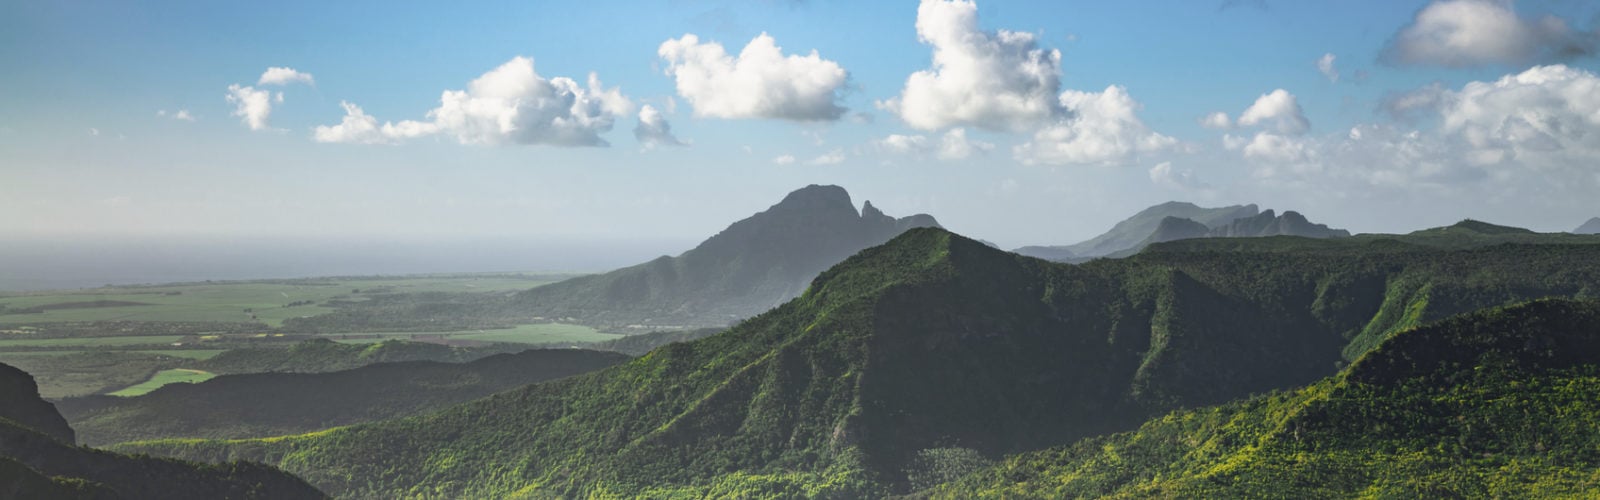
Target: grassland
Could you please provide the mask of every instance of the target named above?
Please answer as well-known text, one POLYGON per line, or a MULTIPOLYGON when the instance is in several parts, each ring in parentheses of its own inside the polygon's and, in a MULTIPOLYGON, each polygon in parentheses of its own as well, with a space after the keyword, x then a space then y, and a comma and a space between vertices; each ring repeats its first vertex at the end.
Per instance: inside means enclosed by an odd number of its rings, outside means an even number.
POLYGON ((217 375, 205 371, 190 369, 169 369, 158 372, 147 381, 110 393, 113 396, 129 397, 143 395, 169 384, 180 383, 196 383, 211 379, 217 375))
POLYGON ((373 333, 331 334, 326 336, 341 343, 371 343, 394 339, 428 341, 432 340, 453 341, 468 341, 490 343, 511 343, 540 345, 600 342, 620 338, 624 335, 600 332, 589 326, 556 323, 519 325, 513 328, 503 329, 448 332, 385 332, 373 333))
POLYGON ((469 274, 465 275, 415 276, 384 278, 320 278, 293 280, 194 283, 150 286, 117 286, 81 290, 8 293, 0 295, 0 325, 100 321, 181 322, 258 322, 270 327, 280 326, 285 319, 318 315, 334 311, 326 302, 332 300, 364 300, 363 294, 386 293, 465 292, 501 292, 527 289, 552 282, 561 277, 517 274, 469 274))

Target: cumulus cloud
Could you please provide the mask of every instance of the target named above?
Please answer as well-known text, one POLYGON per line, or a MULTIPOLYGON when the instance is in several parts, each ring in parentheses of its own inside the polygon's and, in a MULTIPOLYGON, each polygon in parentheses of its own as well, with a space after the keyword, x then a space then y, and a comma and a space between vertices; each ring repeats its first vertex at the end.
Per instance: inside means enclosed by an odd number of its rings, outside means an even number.
POLYGON ((1238 125, 1246 127, 1261 126, 1271 128, 1282 134, 1295 135, 1304 134, 1309 128, 1310 124, 1295 96, 1283 89, 1277 89, 1261 96, 1239 116, 1238 125))
POLYGON ((1277 182, 1313 186, 1320 190, 1354 193, 1380 188, 1411 192, 1419 190, 1455 191, 1476 189, 1479 196, 1575 196, 1589 200, 1600 184, 1600 114, 1600 76, 1580 69, 1556 65, 1535 67, 1491 81, 1470 82, 1455 90, 1435 85, 1409 93, 1392 105, 1438 125, 1430 130, 1407 129, 1392 125, 1359 125, 1342 134, 1323 137, 1283 136, 1264 130, 1238 148, 1254 166, 1256 178, 1277 182))
POLYGON ((471 81, 466 90, 447 90, 442 93, 439 107, 428 112, 426 121, 409 120, 378 126, 376 119, 362 113, 359 107, 345 102, 346 117, 339 125, 318 127, 314 139, 324 142, 380 143, 435 134, 450 135, 462 144, 508 145, 609 146, 599 135, 612 130, 616 117, 633 113, 633 103, 616 88, 605 89, 596 75, 590 74, 586 86, 566 77, 545 78, 537 73, 532 58, 517 57, 471 81))
POLYGON ((1154 152, 1170 148, 1178 144, 1175 139, 1152 131, 1137 117, 1137 112, 1142 106, 1130 96, 1123 87, 1114 85, 1098 93, 1067 90, 1060 95, 1059 105, 1068 112, 1064 118, 1037 131, 1029 142, 1013 147, 1014 157, 1026 164, 1124 164, 1138 153, 1154 152))
POLYGON ((1040 48, 1034 34, 1004 30, 986 31, 978 27, 976 4, 970 0, 923 0, 918 9, 916 28, 919 40, 933 48, 932 67, 909 75, 900 96, 878 103, 879 107, 895 114, 913 128, 932 130, 955 126, 973 126, 990 130, 1018 132, 1028 130, 1057 118, 1062 112, 1057 96, 1060 86, 1060 51, 1040 48))
POLYGON ((930 155, 942 160, 958 160, 968 158, 975 154, 984 153, 994 149, 995 145, 987 142, 969 139, 965 129, 958 128, 947 131, 936 141, 924 135, 910 135, 892 134, 875 142, 877 148, 888 153, 922 156, 930 155))
POLYGON ((1586 163, 1590 170, 1600 166, 1600 108, 1600 78, 1590 72, 1561 65, 1534 67, 1515 75, 1507 75, 1494 82, 1473 82, 1440 97, 1436 105, 1440 114, 1442 131, 1460 138, 1477 151, 1480 160, 1523 161, 1545 164, 1553 160, 1571 159, 1586 163))
POLYGON ((729 55, 720 43, 703 41, 691 34, 664 42, 658 47, 658 55, 668 63, 666 73, 675 79, 678 94, 690 103, 696 116, 736 119, 745 118, 765 118, 801 121, 829 121, 839 119, 847 110, 838 103, 848 81, 848 73, 836 62, 824 59, 814 50, 808 55, 785 55, 772 37, 764 32, 746 45, 737 56, 729 55))
POLYGON ((237 117, 252 130, 270 130, 268 122, 271 114, 274 101, 281 103, 283 99, 282 93, 277 93, 275 99, 271 92, 237 84, 233 84, 228 87, 228 92, 225 97, 227 101, 236 107, 232 114, 237 117))
POLYGON ((1316 61, 1316 66, 1319 72, 1325 76, 1331 83, 1337 83, 1340 77, 1340 73, 1335 66, 1336 56, 1331 53, 1326 53, 1316 61))
POLYGON ((340 124, 331 126, 317 126, 313 131, 313 138, 316 142, 366 144, 386 144, 393 143, 404 135, 399 132, 394 124, 385 124, 381 127, 375 118, 364 113, 360 107, 352 103, 341 101, 340 105, 347 112, 340 124))
POLYGON ((309 73, 300 72, 294 69, 285 67, 269 67, 261 76, 258 81, 257 85, 286 85, 296 83, 303 83, 309 85, 314 85, 314 77, 309 73))
POLYGON ((1218 111, 1203 116, 1198 121, 1202 127, 1212 129, 1227 129, 1232 128, 1233 124, 1227 113, 1218 111))
POLYGON ((638 123, 633 131, 635 138, 647 148, 659 146, 682 146, 686 144, 678 139, 671 130, 671 125, 661 113, 652 105, 643 105, 640 109, 638 115, 638 123))
POLYGON ((195 121, 195 117, 193 117, 187 109, 180 109, 179 110, 170 112, 166 110, 158 110, 156 116, 182 121, 195 121))
POLYGON ((1155 165, 1148 171, 1151 181, 1159 186, 1182 191, 1198 191, 1211 189, 1210 185, 1202 181, 1189 169, 1178 170, 1173 168, 1171 162, 1162 162, 1155 165))
POLYGON ((776 157, 772 159, 772 163, 779 165, 788 165, 793 164, 798 160, 792 155, 785 154, 776 157))
POLYGON ((1512 0, 1435 0, 1417 13, 1412 23, 1404 27, 1390 40, 1381 57, 1386 62, 1398 64, 1464 67, 1492 64, 1514 65, 1540 61, 1554 61, 1592 55, 1600 48, 1600 35, 1593 31, 1575 31, 1562 19, 1550 15, 1535 20, 1522 18, 1515 12, 1512 0))

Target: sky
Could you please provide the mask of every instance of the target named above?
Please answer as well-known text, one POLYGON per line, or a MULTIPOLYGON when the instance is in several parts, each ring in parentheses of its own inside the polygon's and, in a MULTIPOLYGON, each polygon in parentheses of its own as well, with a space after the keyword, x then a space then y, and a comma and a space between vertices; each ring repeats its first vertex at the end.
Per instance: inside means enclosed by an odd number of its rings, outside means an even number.
POLYGON ((620 2, 239 2, 77 1, 0 3, 0 231, 17 240, 151 238, 414 241, 616 242, 645 254, 674 253, 807 184, 837 184, 893 215, 929 212, 954 231, 1009 247, 1080 242, 1147 206, 1175 199, 1211 206, 1253 203, 1356 232, 1405 232, 1471 218, 1547 231, 1571 230, 1600 211, 1600 2, 1571 0, 1161 1, 982 1, 676 0, 620 2))

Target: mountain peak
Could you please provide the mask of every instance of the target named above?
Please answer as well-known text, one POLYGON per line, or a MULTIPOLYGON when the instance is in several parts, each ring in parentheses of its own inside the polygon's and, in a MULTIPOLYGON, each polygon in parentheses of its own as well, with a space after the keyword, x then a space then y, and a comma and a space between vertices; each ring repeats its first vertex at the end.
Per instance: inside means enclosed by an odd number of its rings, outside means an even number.
POLYGON ((1574 234, 1600 234, 1600 217, 1596 217, 1590 219, 1585 223, 1573 231, 1574 234))
POLYGON ((846 207, 854 213, 855 209, 848 192, 842 187, 835 185, 818 185, 812 184, 789 193, 777 204, 770 208, 774 211, 786 211, 791 210, 808 211, 837 209, 841 207, 846 207))
POLYGON ((1527 229, 1509 226, 1498 225, 1471 219, 1465 219, 1457 223, 1441 229, 1448 231, 1465 231, 1483 234, 1530 234, 1534 232, 1527 229))

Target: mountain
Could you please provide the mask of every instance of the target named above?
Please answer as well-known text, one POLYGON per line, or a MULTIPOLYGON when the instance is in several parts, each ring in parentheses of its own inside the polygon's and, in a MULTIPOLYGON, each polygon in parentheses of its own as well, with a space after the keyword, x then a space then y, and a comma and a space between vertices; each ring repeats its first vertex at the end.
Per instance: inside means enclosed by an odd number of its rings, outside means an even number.
POLYGON ((1163 220, 1169 217, 1192 220, 1211 228, 1228 223, 1239 218, 1256 216, 1259 212, 1257 205, 1232 206, 1216 208, 1203 208, 1187 202, 1168 202, 1150 207, 1115 225, 1110 231, 1089 240, 1068 246, 1044 246, 1022 247, 1013 252, 1048 260, 1063 261, 1071 259, 1086 259, 1105 256, 1133 248, 1146 240, 1156 231, 1163 220))
POLYGON ((919 227, 939 227, 933 217, 921 214, 897 219, 884 214, 867 201, 858 213, 844 188, 814 185, 792 192, 771 208, 739 221, 685 253, 602 274, 577 278, 524 291, 515 297, 510 308, 519 314, 555 318, 603 326, 724 326, 762 312, 799 295, 816 275, 865 248, 881 244, 908 229, 919 227))
POLYGON ((1305 388, 1214 407, 1180 411, 1148 422, 1136 431, 1088 440, 1065 447, 1020 455, 927 493, 937 498, 1593 498, 1600 489, 1600 413, 1600 302, 1547 300, 1469 314, 1397 334, 1338 374, 1305 388))
POLYGON ((573 349, 555 349, 496 355, 466 363, 412 362, 383 363, 332 373, 267 373, 221 376, 201 383, 169 385, 138 397, 95 396, 60 400, 56 403, 86 445, 97 446, 127 441, 175 437, 240 438, 294 434, 393 417, 425 413, 531 383, 595 371, 631 359, 623 354, 573 349))
POLYGON ((1321 238, 1350 237, 1350 233, 1346 230, 1332 229, 1322 224, 1313 224, 1296 211, 1286 211, 1280 216, 1276 216, 1273 210, 1269 209, 1255 216, 1240 218, 1216 227, 1209 232, 1209 237, 1249 237, 1294 236, 1321 238))
POLYGON ((1571 232, 1575 234, 1587 235, 1600 234, 1600 217, 1592 218, 1571 232))
POLYGON ((255 459, 283 465, 337 497, 397 497, 422 491, 440 497, 872 497, 911 491, 924 470, 954 464, 959 467, 1120 431, 1176 409, 1219 404, 1254 394, 1302 386, 1334 374, 1345 362, 1360 359, 1391 334, 1456 314, 1545 296, 1595 296, 1600 278, 1600 245, 1492 245, 1463 249, 1430 247, 1392 239, 1245 238, 1170 242, 1129 258, 1064 266, 1000 251, 938 229, 916 229, 860 253, 818 276, 803 295, 717 335, 658 348, 647 355, 607 370, 519 388, 433 414, 279 438, 247 440, 166 440, 119 445, 116 449, 204 460, 255 459), (1188 242, 1228 242, 1229 252, 1184 249, 1188 242))
POLYGON ((326 497, 303 481, 274 468, 258 464, 236 462, 219 465, 199 464, 170 459, 123 455, 70 445, 71 429, 64 429, 64 420, 30 388, 36 386, 30 375, 0 363, 0 438, 0 498, 39 498, 136 499, 146 498, 187 499, 237 498, 244 499, 305 499, 326 497))

